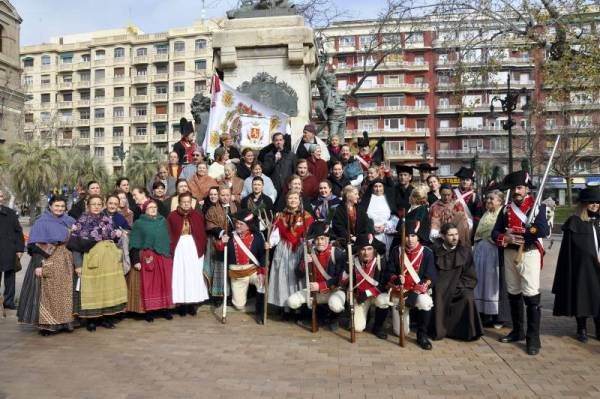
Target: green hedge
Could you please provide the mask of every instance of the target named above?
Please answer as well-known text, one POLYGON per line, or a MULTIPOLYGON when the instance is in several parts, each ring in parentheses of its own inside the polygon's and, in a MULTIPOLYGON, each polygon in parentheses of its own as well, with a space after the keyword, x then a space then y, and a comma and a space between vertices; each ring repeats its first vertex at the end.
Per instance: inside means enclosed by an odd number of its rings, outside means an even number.
POLYGON ((567 218, 573 214, 575 208, 573 207, 561 206, 563 207, 557 207, 555 211, 554 224, 561 224, 565 222, 567 218))

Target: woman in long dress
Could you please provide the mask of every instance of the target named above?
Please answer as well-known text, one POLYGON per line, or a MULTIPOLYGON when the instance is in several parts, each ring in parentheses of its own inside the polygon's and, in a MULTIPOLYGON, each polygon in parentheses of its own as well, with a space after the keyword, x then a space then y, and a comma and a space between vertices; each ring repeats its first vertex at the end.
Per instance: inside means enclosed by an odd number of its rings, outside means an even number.
POLYGON ((314 219, 307 211, 301 208, 300 194, 291 190, 286 196, 287 208, 277 215, 273 223, 274 227, 269 240, 269 247, 275 246, 270 272, 268 292, 268 303, 284 309, 284 319, 288 319, 290 315, 286 300, 294 293, 302 289, 303 285, 296 275, 295 271, 303 253, 303 242, 304 232, 308 230, 314 219))
POLYGON ((170 310, 173 306, 172 297, 172 282, 173 262, 170 256, 170 242, 166 220, 158 212, 158 205, 154 200, 150 200, 143 207, 144 212, 134 224, 131 233, 129 243, 131 261, 136 269, 141 271, 141 290, 142 302, 145 312, 145 317, 148 322, 153 322, 155 314, 159 314, 168 320, 173 319, 170 310))
POLYGON ((75 220, 66 214, 66 200, 62 197, 52 197, 49 202, 49 207, 35 222, 31 230, 28 243, 28 251, 31 258, 24 280, 21 292, 17 314, 19 322, 30 324, 39 330, 41 335, 48 335, 64 330, 69 332, 73 331, 74 320, 73 315, 73 260, 71 252, 66 248, 66 243, 75 220))
POLYGON ((206 246, 206 237, 204 216, 192 209, 192 193, 182 193, 178 197, 179 207, 168 215, 167 221, 173 256, 173 276, 172 281, 173 303, 178 305, 179 314, 184 317, 186 314, 195 315, 197 311, 197 305, 209 298, 203 276, 204 254, 206 246))
POLYGON ((501 298, 500 294, 504 289, 503 273, 501 273, 498 248, 492 239, 491 234, 503 203, 503 194, 499 191, 495 190, 487 194, 486 201, 486 211, 480 220, 475 233, 475 244, 473 252, 474 265, 477 276, 477 284, 474 290, 474 296, 475 302, 479 311, 482 315, 482 320, 485 327, 490 327, 496 325, 501 326, 502 322, 499 317, 500 303, 501 298))
POLYGON ((361 212, 366 212, 368 216, 373 222, 375 234, 375 238, 381 242, 386 244, 386 255, 389 253, 396 231, 397 226, 399 219, 396 213, 395 201, 390 188, 385 187, 383 180, 377 178, 372 181, 371 185, 367 190, 362 200, 360 208, 361 212))
POLYGON ((73 251, 74 262, 78 276, 74 292, 74 313, 81 318, 87 319, 87 329, 94 332, 99 322, 104 328, 115 328, 112 316, 125 310, 127 299, 127 289, 123 269, 123 252, 114 244, 122 236, 122 231, 115 228, 111 217, 103 214, 103 199, 97 195, 92 195, 87 198, 87 205, 88 211, 78 219, 73 233, 68 243, 68 248, 73 251))

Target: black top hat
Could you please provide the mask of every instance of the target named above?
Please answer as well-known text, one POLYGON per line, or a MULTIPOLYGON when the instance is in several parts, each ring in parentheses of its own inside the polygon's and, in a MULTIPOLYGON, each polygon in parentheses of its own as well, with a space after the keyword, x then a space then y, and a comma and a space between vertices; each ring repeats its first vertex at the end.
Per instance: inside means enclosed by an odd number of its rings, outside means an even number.
POLYGON ((413 167, 416 169, 420 171, 433 171, 438 170, 438 167, 432 166, 427 163, 420 163, 413 167))
POLYGON ((331 231, 330 227, 326 222, 320 221, 315 221, 310 227, 307 234, 307 238, 310 239, 314 239, 319 236, 324 236, 331 237, 331 231))
POLYGON ((182 136, 182 137, 186 137, 192 133, 194 132, 193 123, 190 121, 186 121, 188 120, 184 117, 183 116, 180 120, 180 132, 182 136))
POLYGON ((237 212, 231 216, 234 220, 243 222, 248 225, 249 229, 252 231, 258 231, 258 225, 257 218, 250 210, 246 209, 242 209, 237 212))
POLYGON ((600 203, 600 186, 597 185, 593 186, 589 186, 584 189, 579 193, 578 202, 583 203, 600 203))
POLYGON ((359 148, 366 147, 370 146, 369 145, 369 140, 368 133, 367 131, 363 131, 363 136, 361 139, 360 136, 357 140, 357 144, 359 148))
POLYGON ((535 188, 532 183, 532 179, 527 171, 521 170, 522 171, 517 171, 509 174, 505 176, 499 188, 501 190, 511 189, 520 186, 526 186, 530 188, 535 188))
POLYGON ((405 165, 401 164, 400 165, 396 165, 396 171, 398 175, 401 173, 407 173, 411 175, 412 177, 413 171, 413 167, 409 165, 405 165))
POLYGON ((474 170, 470 168, 462 167, 453 175, 461 179, 469 179, 473 180, 474 174, 474 170))
POLYGON ((367 246, 373 246, 377 253, 381 255, 385 253, 386 249, 385 244, 378 240, 371 234, 359 234, 356 239, 353 249, 356 252, 363 248, 367 246))

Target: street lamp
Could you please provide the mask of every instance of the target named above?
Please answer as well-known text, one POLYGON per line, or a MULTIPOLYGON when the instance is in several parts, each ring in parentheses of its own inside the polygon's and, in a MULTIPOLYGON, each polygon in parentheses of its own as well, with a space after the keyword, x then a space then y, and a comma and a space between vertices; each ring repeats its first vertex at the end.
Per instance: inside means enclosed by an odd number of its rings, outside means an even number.
POLYGON ((121 170, 123 173, 124 169, 124 161, 126 157, 126 156, 129 151, 124 151, 124 143, 122 140, 119 146, 120 147, 115 148, 116 152, 113 156, 113 161, 120 160, 121 170))
POLYGON ((513 168, 513 158, 512 135, 512 128, 516 123, 512 118, 512 113, 516 110, 518 102, 519 95, 525 93, 526 89, 524 88, 517 92, 511 91, 511 70, 509 70, 507 80, 507 93, 505 97, 501 98, 497 96, 493 97, 490 103, 490 112, 489 119, 495 121, 498 115, 494 111, 494 102, 500 102, 503 114, 507 115, 507 120, 502 122, 502 128, 508 132, 508 155, 509 159, 508 172, 512 174, 513 168))

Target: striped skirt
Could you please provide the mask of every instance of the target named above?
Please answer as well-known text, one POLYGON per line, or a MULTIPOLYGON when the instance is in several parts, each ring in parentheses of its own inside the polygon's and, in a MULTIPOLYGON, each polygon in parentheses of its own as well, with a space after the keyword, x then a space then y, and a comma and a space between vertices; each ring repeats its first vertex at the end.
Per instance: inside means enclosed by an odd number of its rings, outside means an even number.
POLYGON ((295 271, 299 264, 303 250, 301 245, 295 250, 286 242, 282 240, 277 245, 274 252, 270 271, 268 293, 268 303, 280 307, 287 306, 287 300, 291 295, 304 287, 304 281, 297 278, 295 271))
POLYGON ((475 302, 480 313, 488 315, 497 315, 499 312, 500 286, 498 247, 494 244, 487 240, 483 239, 476 243, 473 252, 473 257, 475 269, 477 276, 477 284, 474 290, 474 294, 475 302))
POLYGON ((141 293, 141 271, 136 269, 132 266, 126 276, 127 290, 127 305, 125 310, 128 312, 139 313, 145 313, 141 293))

